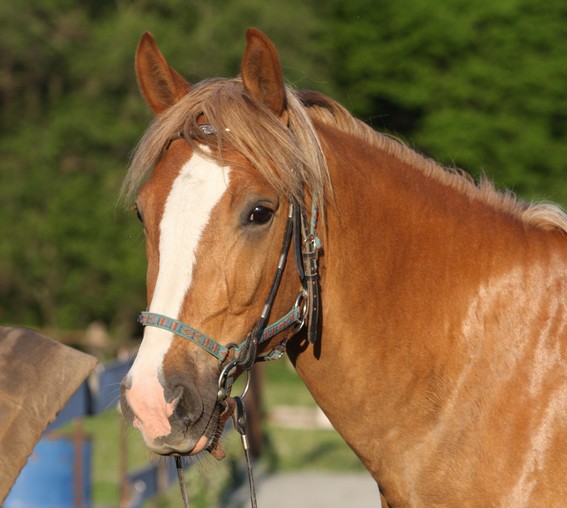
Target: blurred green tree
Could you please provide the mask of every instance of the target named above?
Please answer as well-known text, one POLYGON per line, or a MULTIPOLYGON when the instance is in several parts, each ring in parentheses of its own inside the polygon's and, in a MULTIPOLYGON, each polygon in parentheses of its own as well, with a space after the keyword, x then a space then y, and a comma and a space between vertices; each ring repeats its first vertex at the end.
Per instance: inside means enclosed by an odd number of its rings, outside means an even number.
POLYGON ((330 0, 326 1, 197 0, 35 0, 27 3, 0 2, 0 234, 0 322, 77 329, 100 319, 121 335, 133 331, 135 314, 145 306, 145 271, 144 244, 140 225, 116 201, 131 149, 152 117, 138 94, 133 68, 135 47, 142 32, 152 31, 170 62, 193 83, 211 76, 238 74, 246 27, 255 26, 266 32, 278 46, 286 78, 293 87, 318 89, 334 97, 377 129, 394 132, 438 160, 479 173, 483 171, 502 185, 511 186, 528 198, 545 196, 567 203, 564 175, 567 158, 567 29, 567 7, 562 0, 496 0, 431 2, 427 0, 330 0))
POLYGON ((378 128, 400 134, 421 150, 446 164, 459 166, 477 175, 484 171, 500 185, 511 187, 528 199, 548 197, 567 203, 565 172, 567 168, 567 41, 567 5, 560 0, 499 0, 430 2, 426 0, 353 0, 348 2, 335 1, 328 8, 337 23, 328 43, 335 58, 334 79, 340 86, 343 99, 349 102, 354 112, 378 128))
POLYGON ((304 69, 312 69, 307 75, 321 76, 322 66, 316 57, 318 50, 316 42, 320 23, 310 12, 310 3, 293 0, 272 7, 260 0, 193 2, 174 0, 116 2, 107 1, 38 0, 25 4, 2 2, 0 8, 3 31, 0 41, 0 201, 2 205, 0 220, 0 322, 67 329, 82 328, 97 319, 107 323, 118 335, 133 331, 136 313, 145 307, 145 257, 142 231, 133 214, 126 213, 118 202, 120 187, 130 152, 152 116, 137 91, 133 66, 136 44, 143 31, 152 31, 169 60, 191 81, 217 75, 237 75, 247 26, 257 25, 281 38, 287 61, 300 64, 288 72, 296 82, 305 80, 304 69), (283 44, 294 26, 297 36, 283 44))

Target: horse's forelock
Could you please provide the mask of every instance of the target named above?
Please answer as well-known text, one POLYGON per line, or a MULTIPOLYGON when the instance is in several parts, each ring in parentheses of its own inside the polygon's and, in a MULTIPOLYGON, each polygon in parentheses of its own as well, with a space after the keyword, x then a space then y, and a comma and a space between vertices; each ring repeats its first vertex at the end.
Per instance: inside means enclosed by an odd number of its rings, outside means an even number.
POLYGON ((287 93, 289 127, 247 94, 240 79, 229 80, 219 79, 204 82, 194 87, 191 92, 153 121, 141 139, 133 154, 129 168, 123 184, 122 193, 126 201, 131 202, 135 197, 141 185, 154 169, 170 139, 177 131, 184 131, 186 137, 196 150, 200 150, 202 143, 208 144, 222 163, 223 151, 235 151, 244 156, 282 197, 291 197, 299 202, 303 202, 305 191, 322 197, 331 191, 327 165, 312 121, 298 94, 289 88, 287 93), (198 121, 203 116, 217 134, 213 138, 200 135, 193 141, 194 134, 199 132, 198 121))

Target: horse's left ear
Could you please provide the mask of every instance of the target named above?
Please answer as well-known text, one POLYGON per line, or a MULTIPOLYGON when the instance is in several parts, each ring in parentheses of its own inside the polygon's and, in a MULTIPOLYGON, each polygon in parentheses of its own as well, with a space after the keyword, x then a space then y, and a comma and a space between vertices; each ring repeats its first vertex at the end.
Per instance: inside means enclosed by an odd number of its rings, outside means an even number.
POLYGON ((249 28, 247 32, 247 44, 241 65, 241 72, 243 83, 249 94, 267 107, 277 116, 282 118, 286 110, 286 97, 283 76, 276 48, 269 38, 257 29, 249 28))
POLYGON ((140 90, 147 103, 157 116, 179 100, 189 92, 190 86, 180 74, 168 64, 165 58, 159 49, 153 35, 146 31, 139 42, 136 53, 136 73, 140 90))

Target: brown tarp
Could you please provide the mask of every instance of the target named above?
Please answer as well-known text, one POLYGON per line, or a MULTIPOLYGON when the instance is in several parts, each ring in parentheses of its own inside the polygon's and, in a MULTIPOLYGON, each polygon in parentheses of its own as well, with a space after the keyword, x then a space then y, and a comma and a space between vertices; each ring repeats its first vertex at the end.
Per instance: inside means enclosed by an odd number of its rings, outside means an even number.
POLYGON ((64 345, 28 329, 0 327, 0 507, 46 427, 54 420, 57 414, 89 374, 96 364, 94 357, 64 345))

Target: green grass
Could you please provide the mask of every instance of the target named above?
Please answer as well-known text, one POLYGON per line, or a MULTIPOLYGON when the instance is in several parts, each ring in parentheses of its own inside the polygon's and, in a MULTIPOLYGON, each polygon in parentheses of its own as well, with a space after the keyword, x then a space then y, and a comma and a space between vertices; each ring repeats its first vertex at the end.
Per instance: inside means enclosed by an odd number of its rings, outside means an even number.
MULTIPOLYGON (((269 422, 265 427, 268 441, 265 456, 266 463, 272 471, 310 470, 345 471, 364 471, 363 467, 354 453, 342 439, 338 433, 332 429, 293 429, 283 428, 269 422)), ((316 408, 317 406, 311 395, 286 357, 277 362, 268 363, 264 366, 266 382, 263 397, 263 405, 267 411, 276 406, 299 406, 316 408)))
POLYGON ((282 405, 291 405, 316 407, 314 400, 286 356, 278 361, 268 362, 261 366, 264 370, 266 383, 264 389, 263 400, 266 410, 270 410, 272 407, 282 405))
POLYGON ((265 459, 271 471, 364 471, 363 467, 354 453, 336 432, 331 430, 301 429, 286 429, 268 425, 267 430, 270 442, 265 459))
MULTIPOLYGON (((261 457, 264 468, 272 472, 298 470, 363 471, 355 455, 334 430, 320 429, 286 429, 267 422, 264 427, 266 438, 266 445, 261 457)), ((124 425, 117 411, 111 410, 96 417, 84 419, 83 430, 93 438, 93 503, 98 508, 117 507, 119 498, 121 435, 128 469, 133 470, 148 463, 152 459, 146 449, 138 432, 124 425)), ((239 436, 233 430, 224 439, 222 444, 227 457, 221 461, 217 461, 207 454, 194 460, 185 477, 192 508, 214 507, 225 491, 232 489, 237 471, 241 471, 243 458, 239 436)), ((266 412, 279 405, 316 407, 315 403, 288 360, 284 358, 278 362, 272 362, 263 366, 265 382, 263 397, 263 406, 266 412)), ((182 508, 179 486, 174 482, 169 491, 147 505, 157 508, 182 508)), ((234 393, 240 393, 242 382, 234 387, 234 393)))

